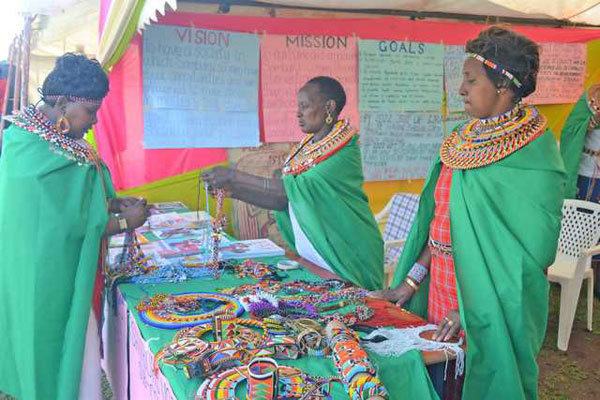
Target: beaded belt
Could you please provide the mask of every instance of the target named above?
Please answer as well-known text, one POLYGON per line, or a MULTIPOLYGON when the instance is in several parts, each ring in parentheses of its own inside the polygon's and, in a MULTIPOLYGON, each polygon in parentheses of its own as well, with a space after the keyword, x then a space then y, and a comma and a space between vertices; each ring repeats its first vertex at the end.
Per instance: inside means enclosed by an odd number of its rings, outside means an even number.
POLYGON ((445 243, 433 240, 431 237, 429 240, 429 245, 432 251, 433 252, 444 255, 451 255, 452 253, 452 245, 450 244, 445 243))
POLYGON ((591 156, 595 157, 600 156, 600 150, 592 150, 585 148, 584 147, 583 153, 584 153, 591 156))

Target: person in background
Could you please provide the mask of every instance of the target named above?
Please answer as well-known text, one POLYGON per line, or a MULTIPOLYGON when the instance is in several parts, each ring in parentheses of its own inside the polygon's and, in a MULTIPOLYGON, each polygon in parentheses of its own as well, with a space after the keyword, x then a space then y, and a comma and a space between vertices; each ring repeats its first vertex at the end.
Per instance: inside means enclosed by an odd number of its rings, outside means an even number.
POLYGON ((282 167, 282 178, 270 179, 259 177, 231 168, 217 167, 205 173, 203 177, 213 189, 224 187, 232 197, 274 211, 278 227, 284 239, 302 257, 348 281, 371 290, 382 288, 383 282, 383 242, 363 188, 363 176, 358 133, 347 121, 338 118, 346 103, 346 96, 343 88, 337 80, 329 77, 317 77, 308 81, 298 92, 298 125, 306 135, 302 141, 293 148, 287 160, 282 167))
POLYGON ((433 340, 448 341, 460 332, 467 338, 466 369, 462 399, 537 399, 538 368, 536 359, 544 338, 547 320, 549 284, 544 272, 554 261, 559 235, 565 183, 564 167, 553 135, 546 129, 547 119, 533 107, 521 107, 520 100, 535 91, 539 62, 539 47, 527 38, 498 26, 483 31, 466 45, 466 56, 460 93, 463 97, 466 111, 472 119, 458 126, 443 140, 439 158, 434 164, 424 188, 417 215, 397 267, 391 289, 372 294, 394 301, 425 317, 438 327, 433 340))
MULTIPOLYGON (((579 199, 600 204, 600 83, 590 87, 581 97, 571 112, 564 126, 561 134, 560 149, 567 173, 567 182, 566 197, 579 199)), ((595 295, 600 299, 600 256, 594 256, 592 263, 595 269, 595 295)))
POLYGON ((4 133, 3 151, 0 164, 0 391, 20 399, 101 399, 100 380, 100 345, 98 336, 100 320, 102 276, 100 267, 105 259, 107 236, 141 226, 147 218, 146 202, 142 199, 116 197, 106 167, 92 148, 82 140, 83 136, 96 122, 96 114, 109 89, 107 76, 98 62, 81 55, 67 53, 57 59, 55 66, 43 83, 40 107, 29 106, 11 120, 12 124, 4 133))

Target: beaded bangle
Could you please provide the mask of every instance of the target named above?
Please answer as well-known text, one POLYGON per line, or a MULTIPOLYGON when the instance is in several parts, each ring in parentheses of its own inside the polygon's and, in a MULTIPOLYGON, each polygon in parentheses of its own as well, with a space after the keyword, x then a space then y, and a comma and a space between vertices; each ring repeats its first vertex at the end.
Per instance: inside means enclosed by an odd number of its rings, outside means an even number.
POLYGON ((428 268, 417 262, 415 262, 413 266, 409 272, 408 275, 412 280, 418 284, 422 283, 425 278, 428 274, 429 272, 428 268))
POLYGON ((415 282, 409 277, 407 276, 405 280, 406 283, 416 291, 420 290, 419 289, 419 285, 415 282))

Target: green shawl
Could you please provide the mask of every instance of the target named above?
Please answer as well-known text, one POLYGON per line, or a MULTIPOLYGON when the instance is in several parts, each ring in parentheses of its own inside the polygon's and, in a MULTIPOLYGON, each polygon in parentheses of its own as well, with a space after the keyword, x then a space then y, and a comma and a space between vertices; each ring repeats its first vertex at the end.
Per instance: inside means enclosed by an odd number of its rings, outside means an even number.
MULTIPOLYGON (((466 375, 463 399, 537 399, 538 369, 536 359, 544 338, 548 311, 548 281, 543 271, 553 262, 559 236, 565 177, 564 170, 554 136, 548 131, 533 142, 506 158, 489 166, 471 170, 454 170, 450 196, 451 233, 461 319, 467 340, 466 375)), ((416 219, 410 233, 395 275, 393 287, 402 282, 427 242, 435 207, 434 192, 442 164, 438 158, 425 185, 416 219)), ((428 285, 427 280, 407 305, 410 310, 423 316, 427 315, 428 285)))
MULTIPOLYGON (((380 289, 383 284, 383 242, 377 225, 368 204, 368 200, 362 188, 363 176, 358 136, 354 136, 349 143, 332 156, 299 175, 287 175, 282 178, 286 193, 301 228, 313 246, 338 276, 357 285, 371 290, 380 289)), ((275 217, 281 234, 291 248, 295 249, 294 237, 288 210, 275 212, 275 217)))
POLYGON ((565 124, 561 133, 560 144, 560 151, 565 167, 567 174, 566 198, 575 198, 577 193, 577 184, 581 155, 583 151, 589 124, 592 114, 587 104, 587 94, 584 93, 571 112, 565 124))
POLYGON ((107 178, 107 195, 115 196, 107 174, 100 174, 93 164, 80 165, 65 156, 64 151, 54 148, 34 134, 13 125, 5 131, 3 151, 0 161, 0 330, 0 390, 21 399, 76 399, 78 395, 86 333, 101 240, 109 217, 106 208, 103 175, 107 178))

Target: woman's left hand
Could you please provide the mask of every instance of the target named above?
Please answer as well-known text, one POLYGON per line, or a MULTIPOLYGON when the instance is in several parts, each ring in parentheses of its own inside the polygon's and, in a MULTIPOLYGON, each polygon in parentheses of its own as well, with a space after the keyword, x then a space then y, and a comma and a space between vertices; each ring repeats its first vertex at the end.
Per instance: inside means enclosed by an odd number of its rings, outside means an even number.
POLYGON ((453 337, 453 336, 457 335, 461 328, 460 315, 458 310, 451 310, 443 319, 440 323, 437 330, 433 335, 432 339, 436 341, 447 341, 453 337))
POLYGON ((147 200, 134 197, 119 197, 111 199, 109 208, 112 213, 121 213, 130 207, 134 206, 138 201, 142 201, 145 206, 147 200))

